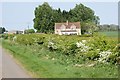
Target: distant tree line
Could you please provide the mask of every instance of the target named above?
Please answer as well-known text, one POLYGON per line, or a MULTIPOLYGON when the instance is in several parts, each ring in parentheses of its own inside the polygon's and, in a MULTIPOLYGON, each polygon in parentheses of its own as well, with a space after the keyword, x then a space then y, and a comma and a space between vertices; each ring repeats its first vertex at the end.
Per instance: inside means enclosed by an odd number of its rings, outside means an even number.
POLYGON ((35 33, 34 29, 26 29, 24 32, 24 34, 26 34, 35 33))
POLYGON ((100 22, 99 23, 100 19, 99 17, 95 15, 94 11, 88 7, 87 7, 80 3, 81 4, 76 4, 76 6, 72 9, 70 9, 69 11, 63 10, 62 12, 60 8, 56 9, 54 9, 46 2, 42 3, 44 4, 37 6, 39 7, 36 7, 34 12, 35 14, 35 18, 33 19, 34 23, 34 27, 37 31, 38 32, 43 32, 41 33, 45 32, 43 33, 53 32, 54 30, 54 24, 57 22, 66 22, 68 20, 70 22, 76 22, 80 21, 81 22, 82 32, 82 33, 87 32, 93 31, 97 29, 96 25, 97 26, 98 26, 100 22))
POLYGON ((98 27, 100 32, 101 31, 117 31, 118 29, 118 25, 112 24, 103 24, 105 25, 99 25, 98 27))

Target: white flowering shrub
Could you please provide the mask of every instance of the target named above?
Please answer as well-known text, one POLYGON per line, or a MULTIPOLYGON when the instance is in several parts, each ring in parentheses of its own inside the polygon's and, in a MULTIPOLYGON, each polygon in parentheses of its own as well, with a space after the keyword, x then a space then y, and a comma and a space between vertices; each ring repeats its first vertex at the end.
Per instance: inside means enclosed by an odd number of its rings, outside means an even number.
POLYGON ((108 61, 109 57, 112 53, 109 49, 108 51, 103 51, 99 53, 100 57, 99 57, 98 61, 104 63, 108 61))
POLYGON ((17 40, 17 36, 14 36, 13 39, 13 41, 16 41, 17 40))
POLYGON ((80 51, 82 52, 86 52, 91 48, 84 43, 88 43, 87 42, 86 40, 82 40, 81 42, 77 42, 76 44, 77 48, 80 48, 80 51))
POLYGON ((53 38, 49 40, 48 41, 47 46, 49 50, 57 50, 58 49, 57 44, 54 40, 53 38))
POLYGON ((48 48, 51 50, 56 50, 57 48, 57 46, 55 45, 56 44, 50 41, 48 43, 48 48))

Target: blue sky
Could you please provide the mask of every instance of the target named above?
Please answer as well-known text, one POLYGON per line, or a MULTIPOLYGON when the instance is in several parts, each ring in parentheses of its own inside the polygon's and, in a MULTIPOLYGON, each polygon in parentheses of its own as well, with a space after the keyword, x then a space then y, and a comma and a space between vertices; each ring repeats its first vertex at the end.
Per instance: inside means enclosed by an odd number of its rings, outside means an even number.
MULTIPOLYGON (((30 28, 33 28, 33 24, 34 12, 35 7, 37 7, 37 6, 42 4, 44 2, 4 2, 3 4, 2 2, 2 7, 1 7, 0 8, 0 12, 2 9, 2 25, 0 22, 0 26, 4 26, 7 30, 22 30, 27 29, 27 28, 29 24, 30 28)), ((94 10, 96 15, 100 17, 101 20, 100 21, 101 24, 118 24, 118 3, 116 2, 81 2, 82 3, 86 6, 87 6, 94 10)), ((48 2, 52 8, 56 9, 58 8, 62 8, 60 9, 65 10, 69 11, 67 10, 74 8, 76 4, 79 4, 80 2, 48 2)), ((0 2, 0 7, 1 5, 1 4, 0 2)), ((1 23, 1 19, 0 21, 1 23)))

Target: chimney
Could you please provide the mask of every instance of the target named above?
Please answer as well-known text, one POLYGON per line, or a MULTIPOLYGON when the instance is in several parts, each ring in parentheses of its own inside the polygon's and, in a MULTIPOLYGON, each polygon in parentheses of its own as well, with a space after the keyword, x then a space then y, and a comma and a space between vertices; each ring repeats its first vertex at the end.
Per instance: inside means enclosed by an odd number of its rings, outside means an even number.
POLYGON ((66 22, 66 25, 68 25, 68 19, 66 22))

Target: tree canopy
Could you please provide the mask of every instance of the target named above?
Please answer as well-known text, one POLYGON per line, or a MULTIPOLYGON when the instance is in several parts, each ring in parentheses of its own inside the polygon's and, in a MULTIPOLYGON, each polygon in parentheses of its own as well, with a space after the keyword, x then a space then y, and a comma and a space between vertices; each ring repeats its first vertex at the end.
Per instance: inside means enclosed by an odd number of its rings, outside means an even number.
POLYGON ((45 3, 41 5, 38 7, 36 7, 35 12, 34 24, 34 28, 38 31, 36 32, 45 32, 49 31, 53 29, 53 21, 52 23, 53 17, 53 10, 52 9, 46 1, 45 3))
MULTIPOLYGON (((76 22, 80 21, 82 23, 80 24, 85 24, 80 26, 82 26, 82 28, 86 26, 88 26, 88 24, 85 23, 90 23, 89 26, 90 28, 94 26, 95 28, 98 24, 99 26, 99 20, 100 20, 98 16, 95 15, 93 10, 88 7, 87 7, 80 3, 81 4, 76 4, 76 6, 72 9, 70 9, 69 11, 63 10, 62 12, 60 8, 56 9, 54 9, 46 2, 42 3, 44 4, 37 6, 39 7, 36 7, 34 12, 35 14, 35 18, 33 19, 34 23, 34 27, 37 31, 38 32, 42 32, 46 33, 49 32, 53 32, 54 30, 54 26, 55 22, 66 22, 68 20, 70 22, 76 22)), ((83 28, 82 30, 84 30, 83 28)))
POLYGON ((6 30, 4 27, 0 27, 0 34, 4 33, 6 30))

